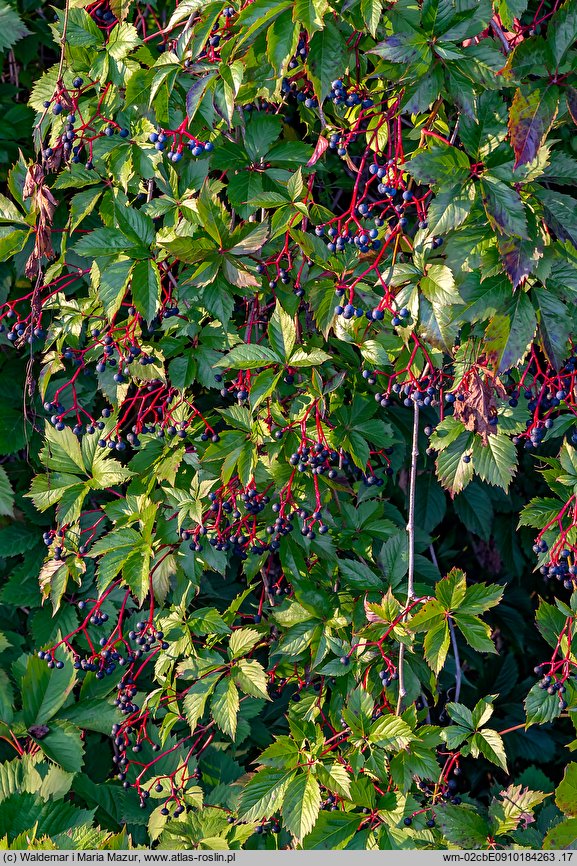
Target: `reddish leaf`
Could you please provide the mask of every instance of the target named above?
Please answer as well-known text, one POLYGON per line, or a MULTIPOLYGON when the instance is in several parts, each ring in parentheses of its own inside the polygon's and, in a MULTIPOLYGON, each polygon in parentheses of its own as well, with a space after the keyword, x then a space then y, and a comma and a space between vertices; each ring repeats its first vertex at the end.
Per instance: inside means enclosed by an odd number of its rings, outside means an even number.
POLYGON ((551 127, 556 117, 558 106, 558 88, 550 86, 543 89, 538 88, 528 92, 520 88, 516 92, 510 111, 509 120, 509 132, 516 159, 515 166, 532 162, 536 157, 538 150, 551 127))
POLYGON ((517 238, 511 237, 500 238, 498 244, 500 255, 507 275, 511 281, 515 290, 522 283, 530 273, 531 269, 532 259, 530 252, 530 245, 517 238))
POLYGON ((328 147, 329 143, 327 138, 320 134, 313 153, 311 157, 307 163, 307 167, 310 167, 316 164, 328 147))

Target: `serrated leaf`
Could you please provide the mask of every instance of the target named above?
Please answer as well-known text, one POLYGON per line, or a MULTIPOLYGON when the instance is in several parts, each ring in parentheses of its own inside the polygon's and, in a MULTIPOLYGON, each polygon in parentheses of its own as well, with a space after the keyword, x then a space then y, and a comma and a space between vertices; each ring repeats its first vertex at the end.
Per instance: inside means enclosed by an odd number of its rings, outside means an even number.
POLYGON ((295 775, 295 771, 285 771, 266 768, 258 771, 242 790, 238 808, 240 818, 246 822, 259 821, 263 818, 272 815, 281 807, 287 787, 295 775))
POLYGON ((329 20, 321 30, 317 30, 312 36, 309 42, 309 49, 307 59, 307 69, 317 98, 321 104, 329 94, 332 81, 342 75, 347 66, 347 47, 342 33, 333 21, 329 20))
POLYGON ((196 682, 189 688, 183 700, 183 710, 190 727, 192 734, 204 712, 207 700, 215 690, 216 685, 222 674, 218 672, 209 674, 196 682))
POLYGON ((312 830, 320 810, 321 798, 319 785, 312 773, 308 772, 299 775, 289 783, 285 793, 282 808, 283 823, 287 830, 298 840, 302 840, 304 836, 312 830))
POLYGON ((549 695, 546 689, 541 689, 537 683, 530 690, 524 702, 527 726, 534 724, 540 725, 558 718, 561 712, 558 695, 549 695))
POLYGON ((487 437, 487 445, 483 445, 480 437, 476 436, 473 443, 473 461, 476 473, 485 481, 491 485, 501 487, 507 492, 517 470, 517 454, 515 446, 509 437, 504 434, 492 434, 487 437))
POLYGON ((384 715, 372 725, 369 733, 368 740, 378 747, 388 751, 396 752, 406 747, 413 739, 413 734, 407 723, 402 719, 393 715, 384 715))
POLYGON ((555 795, 555 801, 560 810, 566 815, 573 817, 577 817, 577 763, 569 763, 566 768, 563 778, 556 790, 555 795))
POLYGON ((228 650, 229 658, 234 659, 246 654, 252 650, 257 643, 261 640, 261 636, 257 630, 249 628, 240 628, 233 631, 229 639, 228 650))
POLYGON ((282 359, 272 349, 256 344, 246 344, 234 347, 231 351, 221 358, 215 366, 220 367, 225 367, 233 369, 254 369, 269 364, 273 363, 277 364, 282 363, 282 359))
POLYGON ((484 729, 473 734, 469 742, 473 757, 477 757, 479 753, 483 754, 487 759, 508 773, 506 757, 503 741, 501 737, 496 731, 489 729, 484 729))
POLYGON ((146 322, 150 322, 154 317, 159 307, 160 302, 161 286, 159 269, 155 261, 151 259, 135 262, 131 272, 131 291, 134 305, 146 322))
POLYGON ((240 705, 240 701, 238 691, 233 681, 230 677, 224 677, 218 682, 213 694, 211 702, 211 713, 216 723, 220 729, 234 740, 237 728, 237 718, 240 705))
POLYGON ((296 341, 296 329, 294 319, 283 308, 277 299, 274 312, 269 321, 268 334, 270 344, 272 349, 278 356, 284 358, 287 362, 292 352, 296 341))
POLYGON ((267 689, 267 676, 261 664, 255 660, 239 659, 233 669, 232 672, 239 687, 246 694, 260 699, 270 700, 267 689))
POLYGON ((532 162, 536 157, 539 149, 552 126, 557 113, 559 98, 558 90, 556 86, 535 87, 529 91, 525 88, 519 88, 516 93, 511 106, 509 118, 509 132, 516 159, 515 167, 532 162))
POLYGON ((441 805, 436 812, 436 820, 443 833, 450 842, 459 847, 467 849, 476 849, 485 847, 490 831, 488 824, 475 807, 464 804, 459 806, 449 805, 441 805))

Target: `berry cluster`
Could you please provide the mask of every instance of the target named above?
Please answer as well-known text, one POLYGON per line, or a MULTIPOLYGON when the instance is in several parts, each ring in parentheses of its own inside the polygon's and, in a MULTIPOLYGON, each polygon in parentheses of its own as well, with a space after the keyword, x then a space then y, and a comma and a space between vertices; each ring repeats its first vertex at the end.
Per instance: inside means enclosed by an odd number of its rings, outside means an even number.
POLYGON ((534 671, 537 675, 541 675, 541 679, 538 682, 539 689, 546 690, 549 695, 558 695, 559 699, 559 704, 560 710, 565 710, 568 704, 563 696, 566 692, 566 688, 565 684, 567 677, 566 673, 554 675, 555 665, 542 664, 535 667, 534 671), (551 673, 543 675, 544 670, 549 669, 551 673))
POLYGON ((182 159, 185 148, 189 150, 192 156, 197 157, 210 152, 214 149, 214 143, 211 141, 202 142, 187 132, 181 129, 174 131, 160 129, 159 131, 150 133, 149 140, 154 145, 156 150, 163 153, 167 145, 170 144, 170 149, 167 153, 168 159, 174 163, 178 162, 182 159), (185 145, 185 139, 188 141, 185 145))

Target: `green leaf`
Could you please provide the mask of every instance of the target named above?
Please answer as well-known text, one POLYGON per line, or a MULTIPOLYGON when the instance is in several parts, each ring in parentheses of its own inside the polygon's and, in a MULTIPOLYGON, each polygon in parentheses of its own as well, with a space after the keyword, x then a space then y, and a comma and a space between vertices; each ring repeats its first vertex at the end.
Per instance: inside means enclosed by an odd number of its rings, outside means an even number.
POLYGON ((269 340, 271 347, 275 354, 287 361, 290 357, 296 341, 296 329, 293 317, 287 314, 277 299, 274 312, 269 322, 268 333, 269 340))
POLYGON ((135 262, 131 272, 131 291, 134 305, 148 323, 153 319, 159 307, 161 290, 160 274, 156 262, 151 259, 135 262))
POLYGON ((312 772, 300 774, 288 784, 283 800, 282 811, 283 823, 287 830, 298 840, 302 840, 304 836, 312 830, 320 810, 321 798, 319 785, 312 772))
POLYGON ((99 228, 85 235, 73 246, 78 255, 91 259, 101 257, 115 257, 119 253, 130 249, 131 245, 127 238, 115 229, 109 228, 99 228))
POLYGON ((294 771, 286 771, 266 768, 257 772, 242 790, 238 807, 240 819, 247 822, 258 821, 272 815, 281 807, 287 787, 295 775, 294 771))
POLYGON ((543 840, 543 849, 547 851, 550 850, 558 850, 565 849, 574 850, 577 845, 577 818, 571 818, 557 824, 547 832, 543 840))
POLYGON ((64 663, 64 668, 60 670, 47 668, 46 663, 34 656, 29 656, 26 665, 26 671, 22 679, 23 718, 26 725, 46 724, 58 711, 66 701, 74 686, 76 678, 74 668, 67 659, 64 663))
POLYGON ((465 463, 462 456, 469 452, 474 440, 473 434, 467 433, 461 433, 458 437, 447 445, 438 455, 436 459, 437 476, 442 486, 455 493, 461 492, 469 484, 473 477, 473 462, 465 463))
POLYGON ((257 344, 246 344, 235 347, 223 357, 218 362, 215 366, 233 369, 255 369, 262 366, 273 363, 277 364, 282 363, 282 358, 275 352, 271 349, 257 344))
POLYGON ((431 532, 444 518, 446 511, 446 503, 445 496, 440 486, 436 481, 433 473, 431 472, 421 476, 417 480, 417 492, 415 504, 415 517, 417 525, 427 532, 431 532))
POLYGON ((187 388, 196 380, 197 367, 197 363, 191 351, 183 356, 174 358, 170 363, 168 367, 168 373, 170 380, 175 387, 181 389, 187 388))
POLYGON ((514 49, 509 56, 502 73, 505 78, 523 82, 530 76, 538 76, 547 77, 549 71, 554 68, 554 62, 548 42, 541 36, 533 36, 521 41, 514 49))
POLYGON ((479 753, 483 754, 487 759, 498 766, 506 772, 508 772, 506 757, 503 741, 499 734, 495 730, 484 729, 475 733, 471 738, 470 743, 471 753, 473 757, 477 757, 479 753))
POLYGON ((536 616, 536 622, 538 630, 545 641, 553 648, 557 647, 560 634, 564 629, 566 625, 566 615, 560 611, 557 606, 548 603, 540 598, 536 616))
POLYGON ((293 17, 295 22, 301 24, 307 32, 311 35, 317 31, 322 30, 323 26, 323 19, 329 7, 327 0, 295 0, 293 10, 293 17))
POLYGON ((342 559, 339 562, 339 570, 343 578, 346 586, 352 588, 359 590, 383 589, 384 585, 383 577, 375 574, 364 562, 342 559))
POLYGON ((448 840, 456 846, 467 849, 485 848, 490 832, 490 827, 475 807, 465 804, 459 806, 449 805, 442 805, 436 811, 436 822, 448 840))
POLYGON ((267 42, 267 58, 279 76, 285 69, 289 61, 294 54, 298 43, 299 30, 292 19, 292 13, 290 9, 286 9, 277 17, 268 28, 266 36, 267 42))
POLYGON ((4 467, 0 465, 0 515, 5 516, 13 516, 14 512, 14 503, 15 495, 11 483, 4 467))
POLYGON ((193 119, 198 109, 209 86, 214 79, 216 74, 214 70, 197 79, 187 91, 186 100, 186 109, 189 120, 193 119))
POLYGON ((267 689, 267 679, 266 674, 261 664, 255 660, 239 659, 232 670, 234 676, 237 684, 245 694, 261 699, 270 700, 267 689))
POLYGON ((214 691, 211 702, 211 713, 216 723, 220 729, 234 740, 237 728, 237 720, 240 704, 238 691, 233 681, 230 677, 224 677, 218 683, 214 691))
POLYGON ((371 727, 368 738, 370 742, 386 751, 391 751, 396 752, 407 747, 410 742, 414 739, 413 733, 408 725, 402 718, 392 715, 385 715, 375 721, 371 727))
POLYGON ((4 52, 25 36, 29 35, 30 32, 17 13, 7 2, 0 2, 0 52, 4 52))
POLYGON ((435 674, 438 674, 445 664, 450 644, 450 633, 447 621, 442 622, 433 626, 426 632, 424 640, 424 649, 425 659, 435 674))
POLYGON ((462 493, 455 497, 453 502, 456 513, 467 529, 487 541, 491 536, 493 517, 493 507, 490 497, 478 483, 472 483, 462 493))
POLYGON ((487 436, 487 445, 483 445, 480 437, 476 436, 473 443, 473 461, 476 473, 485 481, 491 485, 501 487, 507 492, 517 470, 517 454, 515 446, 509 437, 504 434, 497 433, 487 436))
MULTIPOLYGON (((96 23, 84 8, 73 7, 69 10, 66 33, 66 38, 72 47, 91 48, 99 47, 103 42, 103 36, 102 32, 96 23)), ((60 25, 63 26, 64 14, 61 10, 57 12, 60 25)))
POLYGON ((207 700, 215 690, 216 685, 221 676, 221 672, 209 674, 196 682, 188 690, 183 701, 183 709, 192 733, 194 732, 198 723, 204 712, 207 700))
POLYGON ((303 849, 308 851, 313 850, 342 850, 355 835, 360 824, 359 816, 356 812, 328 811, 321 811, 312 832, 303 839, 303 849))
POLYGON ((540 287, 535 287, 533 298, 537 305, 538 317, 538 332, 545 355, 554 366, 560 368, 568 355, 570 338, 575 329, 570 309, 552 292, 540 287))
POLYGON ((320 349, 313 349, 308 352, 302 349, 297 349, 291 356, 289 360, 289 365, 297 368, 316 366, 320 365, 332 359, 331 355, 320 349))
POLYGON ((563 778, 556 790, 555 795, 555 801, 557 806, 566 816, 577 817, 577 763, 569 763, 566 768, 563 778))
POLYGON ((426 275, 419 281, 420 289, 432 304, 448 304, 461 302, 452 271, 447 266, 438 264, 431 264, 426 269, 426 275))
POLYGON ((110 317, 114 316, 119 310, 127 289, 131 273, 134 263, 131 259, 122 259, 103 268, 101 272, 96 272, 95 276, 98 286, 98 294, 103 305, 106 315, 110 317))
MULTIPOLYGON (((329 94, 333 80, 343 74, 347 66, 347 47, 342 33, 335 23, 329 20, 322 30, 317 30, 312 36, 309 43, 309 49, 306 63, 310 79, 313 85, 315 95, 321 104, 329 94)), ((314 0, 308 0, 311 4, 314 0)))
POLYGON ((382 9, 382 0, 361 0, 360 8, 361 10, 361 14, 366 25, 373 38, 376 38, 377 29, 381 19, 382 9))
POLYGON ((228 653, 231 660, 239 657, 245 655, 252 650, 261 639, 261 635, 257 630, 249 628, 240 628, 233 631, 230 637, 228 647, 228 653))
POLYGON ((540 725, 545 723, 550 722, 559 717, 561 712, 558 695, 549 695, 546 689, 541 689, 537 683, 530 690, 524 702, 527 726, 534 724, 540 725))
POLYGON ((470 171, 470 164, 467 155, 462 151, 455 147, 440 144, 436 142, 430 147, 416 154, 403 166, 418 183, 437 185, 447 185, 463 184, 469 179, 470 171))
POLYGON ((323 786, 333 793, 346 798, 351 799, 350 789, 351 781, 345 767, 339 763, 329 765, 317 764, 315 766, 318 779, 323 786))
POLYGON ((497 0, 495 6, 501 20, 507 29, 512 29, 514 25, 514 19, 519 17, 526 11, 528 4, 528 0, 497 0))
POLYGON ((481 183, 482 199, 490 225, 497 233, 522 238, 527 237, 527 226, 525 209, 519 193, 515 189, 486 173, 481 183))
POLYGON ((122 568, 123 577, 125 581, 138 600, 141 605, 144 600, 150 591, 150 568, 152 556, 151 548, 148 545, 141 543, 136 549, 131 552, 124 562, 122 568))
POLYGON ((568 50, 572 47, 577 39, 577 9, 573 0, 569 0, 550 18, 547 29, 547 40, 551 48, 553 55, 558 66, 562 63, 568 50))
POLYGON ((81 770, 83 763, 84 745, 82 741, 80 729, 71 723, 59 720, 54 720, 48 725, 49 731, 47 735, 36 741, 41 750, 51 760, 58 764, 64 770, 69 773, 77 773, 81 770))
POLYGON ((575 207, 575 199, 571 196, 548 188, 540 187, 535 190, 535 194, 545 207, 546 211, 546 220, 554 229, 561 240, 570 240, 573 246, 577 246, 577 211, 575 207))
POLYGON ((461 632, 467 643, 474 649, 480 652, 496 653, 495 645, 491 639, 491 628, 476 616, 458 611, 453 616, 454 622, 461 632))
POLYGON ((369 50, 369 51, 392 63, 413 64, 420 64, 420 68, 429 66, 432 58, 431 50, 429 46, 426 34, 415 31, 409 32, 399 32, 388 37, 369 50))
POLYGON ((464 185, 459 184, 437 192, 428 208, 427 219, 429 231, 433 235, 444 235, 448 232, 457 228, 462 225, 470 213, 476 194, 474 184, 468 183, 464 185))

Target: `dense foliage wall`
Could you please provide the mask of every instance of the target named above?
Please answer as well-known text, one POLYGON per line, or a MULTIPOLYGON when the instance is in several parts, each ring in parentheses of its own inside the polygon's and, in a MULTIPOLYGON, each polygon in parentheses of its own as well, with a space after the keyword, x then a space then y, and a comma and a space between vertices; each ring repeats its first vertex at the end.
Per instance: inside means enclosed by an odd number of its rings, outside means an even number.
POLYGON ((293 0, 69 1, 56 10, 30 0, 11 6, 0 2, 0 46, 4 59, 0 169, 7 186, 0 200, 0 516, 0 843, 1 847, 400 848, 556 848, 577 845, 576 670, 577 414, 575 334, 577 289, 577 50, 577 0, 293 0))

